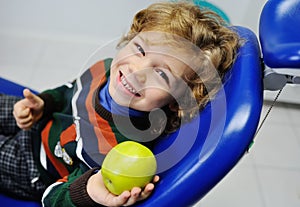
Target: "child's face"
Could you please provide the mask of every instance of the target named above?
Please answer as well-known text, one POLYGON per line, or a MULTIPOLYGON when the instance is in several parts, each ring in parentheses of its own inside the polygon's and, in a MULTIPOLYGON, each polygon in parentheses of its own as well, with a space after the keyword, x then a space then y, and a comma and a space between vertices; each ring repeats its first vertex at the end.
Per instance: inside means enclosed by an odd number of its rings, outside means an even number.
POLYGON ((125 106, 142 111, 150 111, 156 108, 160 108, 168 104, 181 97, 187 88, 187 83, 183 80, 183 76, 191 72, 188 66, 177 58, 181 56, 179 51, 164 44, 157 44, 159 38, 166 38, 162 34, 144 33, 140 33, 125 46, 120 50, 112 62, 110 80, 109 91, 114 101, 123 106, 125 106), (150 44, 155 40, 156 44, 150 44))

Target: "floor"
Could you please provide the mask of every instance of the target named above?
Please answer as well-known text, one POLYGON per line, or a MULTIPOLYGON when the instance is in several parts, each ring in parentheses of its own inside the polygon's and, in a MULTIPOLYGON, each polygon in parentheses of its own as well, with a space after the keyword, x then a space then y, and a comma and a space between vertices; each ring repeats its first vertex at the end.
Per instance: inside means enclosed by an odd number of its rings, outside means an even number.
MULTIPOLYGON (((282 103, 278 103, 272 110, 262 128, 258 134, 254 145, 250 151, 232 171, 203 199, 194 207, 218 207, 222 206, 235 207, 280 207, 284 206, 293 207, 300 207, 300 201, 300 105, 296 104, 282 103)), ((24 36, 16 34, 12 35, 0 34, 0 76, 24 85, 26 85, 38 91, 57 86, 75 78, 91 59, 90 56, 100 45, 88 42, 77 42, 72 40, 24 36)), ((265 115, 269 106, 269 101, 266 102, 263 108, 262 117, 265 115)), ((299 98, 299 94, 295 89, 294 96, 299 98)))

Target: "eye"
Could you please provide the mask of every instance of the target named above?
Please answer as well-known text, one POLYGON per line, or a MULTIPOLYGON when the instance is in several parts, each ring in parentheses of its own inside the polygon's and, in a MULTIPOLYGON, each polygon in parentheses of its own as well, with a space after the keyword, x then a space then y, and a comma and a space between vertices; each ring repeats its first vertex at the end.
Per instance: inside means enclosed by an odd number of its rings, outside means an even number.
POLYGON ((135 43, 135 45, 138 51, 144 56, 145 56, 145 51, 144 50, 139 44, 135 43))
POLYGON ((166 81, 169 86, 169 78, 165 72, 163 70, 159 69, 155 69, 155 70, 158 74, 160 76, 166 81))

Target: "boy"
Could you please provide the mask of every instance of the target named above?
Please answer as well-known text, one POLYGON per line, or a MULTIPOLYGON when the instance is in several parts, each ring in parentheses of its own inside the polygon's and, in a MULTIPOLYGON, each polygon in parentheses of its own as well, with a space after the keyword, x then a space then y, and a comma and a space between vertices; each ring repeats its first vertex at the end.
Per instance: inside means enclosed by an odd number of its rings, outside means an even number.
POLYGON ((127 206, 149 197, 154 188, 154 183, 160 179, 157 175, 143 190, 136 187, 117 196, 110 194, 103 184, 101 173, 101 164, 107 152, 116 144, 130 139, 151 146, 160 135, 174 131, 183 123, 192 119, 217 91, 220 86, 222 77, 234 62, 239 44, 238 36, 223 23, 214 13, 201 10, 193 4, 168 2, 154 4, 136 14, 129 32, 120 41, 118 54, 112 59, 101 60, 86 71, 75 82, 35 95, 28 90, 24 90, 24 99, 20 100, 16 97, 0 96, 1 108, 0 166, 1 189, 24 198, 39 199, 43 193, 43 205, 51 206, 127 206), (13 112, 17 125, 13 121, 9 113, 14 104, 13 112))

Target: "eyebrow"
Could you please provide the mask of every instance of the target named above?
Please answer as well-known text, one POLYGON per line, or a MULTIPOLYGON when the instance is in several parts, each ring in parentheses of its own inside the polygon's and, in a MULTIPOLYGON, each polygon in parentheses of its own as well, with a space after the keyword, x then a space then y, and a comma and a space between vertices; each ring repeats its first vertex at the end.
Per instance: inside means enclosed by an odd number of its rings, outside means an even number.
POLYGON ((148 39, 150 38, 145 37, 147 38, 144 38, 140 35, 136 36, 136 38, 140 40, 149 47, 150 46, 160 45, 160 42, 156 41, 155 43, 152 41, 148 39))
POLYGON ((139 35, 135 38, 142 40, 141 41, 147 44, 149 44, 150 41, 146 39, 145 39, 139 35))

